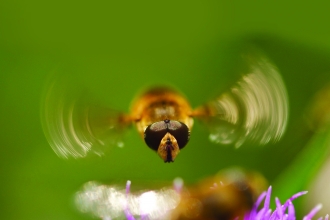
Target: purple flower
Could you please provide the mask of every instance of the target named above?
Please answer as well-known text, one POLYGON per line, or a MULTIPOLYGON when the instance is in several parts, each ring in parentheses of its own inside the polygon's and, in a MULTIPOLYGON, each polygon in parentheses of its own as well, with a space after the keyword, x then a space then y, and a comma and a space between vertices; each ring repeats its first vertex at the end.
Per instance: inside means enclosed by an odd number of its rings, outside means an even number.
MULTIPOLYGON (((307 193, 307 191, 300 192, 295 194, 288 199, 282 206, 279 199, 275 198, 276 205, 276 209, 272 212, 269 206, 270 202, 272 187, 270 186, 267 191, 262 193, 257 200, 252 209, 244 218, 244 220, 294 220, 296 219, 294 207, 292 201, 297 198, 307 193), (264 206, 259 210, 257 209, 264 200, 264 206)), ((315 215, 322 207, 320 203, 308 213, 302 220, 311 220, 315 215)), ((328 220, 330 215, 326 215, 324 220, 328 220)), ((318 219, 322 220, 323 218, 318 219)))
MULTIPOLYGON (((104 220, 109 220, 120 217, 121 219, 134 220, 171 219, 171 215, 174 209, 179 205, 180 197, 182 197, 183 183, 182 179, 176 179, 174 182, 174 189, 165 189, 154 191, 147 191, 131 194, 130 190, 131 182, 127 180, 126 188, 123 190, 117 188, 113 186, 108 186, 91 182, 85 184, 84 189, 76 194, 76 205, 82 212, 89 213, 104 220)), ((283 205, 278 198, 275 198, 276 207, 273 212, 270 208, 270 202, 272 189, 270 186, 267 191, 263 192, 258 198, 251 210, 244 215, 244 220, 296 220, 295 211, 294 206, 292 202, 297 198, 307 193, 307 191, 299 192, 290 197, 283 205), (259 206, 263 203, 262 207, 259 206)), ((302 220, 311 220, 322 207, 320 203, 308 213, 302 220)), ((329 215, 325 215, 324 220, 329 220, 329 215)), ((210 188, 218 188, 216 184, 210 188)), ((323 220, 323 218, 319 218, 318 220, 323 220)))

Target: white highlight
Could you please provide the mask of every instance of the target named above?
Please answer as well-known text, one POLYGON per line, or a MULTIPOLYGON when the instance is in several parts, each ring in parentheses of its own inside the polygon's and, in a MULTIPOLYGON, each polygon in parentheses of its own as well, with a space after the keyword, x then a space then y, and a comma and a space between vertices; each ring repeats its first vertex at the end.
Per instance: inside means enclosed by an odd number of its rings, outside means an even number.
POLYGON ((114 186, 103 185, 95 182, 88 182, 83 186, 82 190, 76 193, 75 199, 75 203, 77 207, 81 212, 88 213, 96 217, 103 218, 108 218, 112 219, 117 218, 124 217, 126 210, 133 216, 142 216, 147 219, 153 220, 154 219, 168 219, 169 217, 170 211, 177 207, 180 201, 180 196, 174 189, 165 189, 154 191, 149 191, 135 194, 130 192, 129 193, 124 189, 120 189, 114 186))

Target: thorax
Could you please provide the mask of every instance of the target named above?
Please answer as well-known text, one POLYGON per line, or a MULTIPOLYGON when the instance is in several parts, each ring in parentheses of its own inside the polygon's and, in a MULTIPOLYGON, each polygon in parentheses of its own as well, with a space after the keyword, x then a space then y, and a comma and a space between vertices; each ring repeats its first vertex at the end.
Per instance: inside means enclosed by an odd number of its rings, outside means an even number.
POLYGON ((160 121, 167 119, 172 120, 176 120, 186 124, 190 130, 193 124, 193 120, 190 116, 191 112, 191 108, 189 104, 185 98, 176 92, 172 90, 165 88, 155 88, 148 91, 138 98, 134 103, 131 110, 131 115, 135 120, 138 131, 143 135, 145 128, 149 125, 155 122, 160 121))

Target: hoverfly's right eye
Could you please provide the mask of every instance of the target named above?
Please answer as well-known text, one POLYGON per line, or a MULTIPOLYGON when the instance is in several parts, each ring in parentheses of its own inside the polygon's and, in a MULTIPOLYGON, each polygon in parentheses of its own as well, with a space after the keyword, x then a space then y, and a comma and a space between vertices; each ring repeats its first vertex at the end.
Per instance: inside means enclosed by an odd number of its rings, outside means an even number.
POLYGON ((152 124, 147 127, 144 133, 144 139, 149 148, 150 148, 153 150, 157 151, 161 141, 166 134, 167 132, 167 126, 165 122, 163 121, 159 121, 161 122, 156 122, 152 124))

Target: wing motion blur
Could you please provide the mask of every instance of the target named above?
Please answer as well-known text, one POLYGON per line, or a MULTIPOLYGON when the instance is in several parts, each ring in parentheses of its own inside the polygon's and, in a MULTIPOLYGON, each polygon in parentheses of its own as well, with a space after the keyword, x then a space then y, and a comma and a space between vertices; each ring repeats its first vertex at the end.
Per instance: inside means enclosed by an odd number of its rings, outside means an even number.
POLYGON ((260 52, 255 50, 251 50, 243 55, 243 69, 241 79, 229 90, 202 106, 196 109, 193 114, 207 125, 210 131, 210 140, 216 143, 223 144, 233 144, 238 147, 245 143, 250 143, 262 145, 272 142, 278 141, 284 133, 288 119, 288 109, 289 109, 287 92, 284 83, 276 66, 270 62, 268 58, 260 52))
POLYGON ((88 97, 87 93, 83 91, 82 87, 79 87, 77 82, 64 77, 52 77, 46 86, 45 93, 42 103, 41 114, 41 118, 43 129, 47 139, 55 153, 61 158, 80 158, 85 157, 90 154, 103 155, 111 145, 123 146, 121 139, 125 128, 130 123, 123 123, 124 115, 119 112, 96 105, 88 97))

